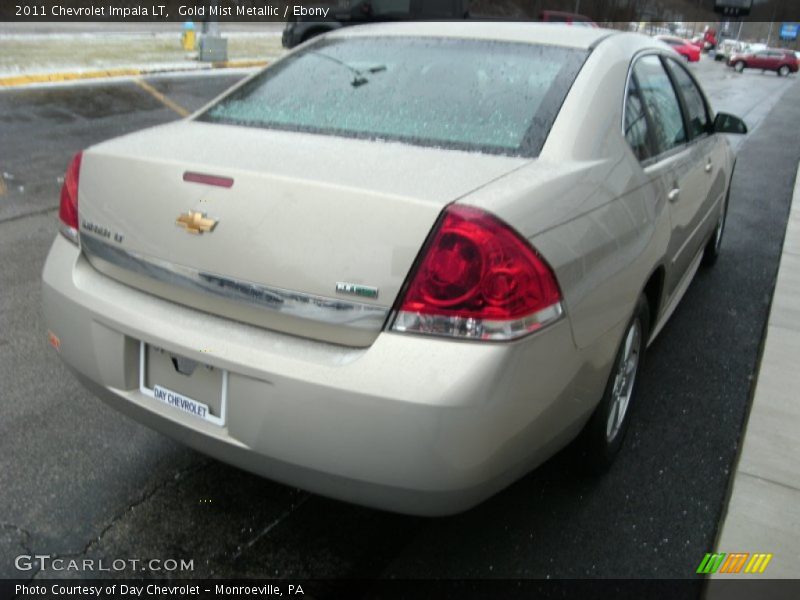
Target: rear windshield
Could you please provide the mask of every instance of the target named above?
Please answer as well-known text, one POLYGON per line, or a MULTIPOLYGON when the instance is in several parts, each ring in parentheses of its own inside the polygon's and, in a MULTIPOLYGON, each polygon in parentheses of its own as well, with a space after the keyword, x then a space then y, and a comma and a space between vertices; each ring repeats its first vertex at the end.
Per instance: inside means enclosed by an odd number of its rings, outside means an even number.
POLYGON ((198 118, 203 121, 359 138, 392 140, 418 145, 525 156, 537 156, 570 87, 587 56, 587 51, 558 47, 505 42, 401 37, 361 37, 318 41, 268 69, 215 104, 198 118))

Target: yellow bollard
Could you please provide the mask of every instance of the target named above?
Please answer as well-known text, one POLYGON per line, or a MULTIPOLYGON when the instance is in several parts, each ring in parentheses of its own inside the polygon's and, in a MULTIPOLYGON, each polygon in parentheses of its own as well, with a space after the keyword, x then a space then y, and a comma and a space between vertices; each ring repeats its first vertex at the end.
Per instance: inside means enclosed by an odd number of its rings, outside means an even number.
POLYGON ((183 49, 187 51, 191 51, 195 50, 196 46, 196 37, 194 28, 194 24, 190 21, 189 21, 184 24, 183 32, 181 37, 181 41, 183 49))
POLYGON ((192 30, 185 30, 182 35, 182 45, 183 49, 187 51, 191 51, 195 49, 196 43, 195 32, 192 30))

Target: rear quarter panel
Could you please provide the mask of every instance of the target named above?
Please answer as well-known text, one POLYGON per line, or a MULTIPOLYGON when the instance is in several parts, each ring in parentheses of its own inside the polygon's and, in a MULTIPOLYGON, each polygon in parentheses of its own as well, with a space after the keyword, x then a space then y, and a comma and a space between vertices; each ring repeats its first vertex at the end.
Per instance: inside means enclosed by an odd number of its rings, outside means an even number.
POLYGON ((628 319, 647 280, 663 259, 669 238, 669 218, 665 211, 665 191, 659 189, 659 182, 646 176, 621 134, 624 89, 631 56, 645 43, 641 37, 623 34, 612 44, 602 43, 593 51, 575 82, 550 133, 539 159, 464 200, 493 211, 523 233, 552 266, 557 276, 576 345, 580 348, 587 348, 608 332, 619 334, 618 324, 628 319))

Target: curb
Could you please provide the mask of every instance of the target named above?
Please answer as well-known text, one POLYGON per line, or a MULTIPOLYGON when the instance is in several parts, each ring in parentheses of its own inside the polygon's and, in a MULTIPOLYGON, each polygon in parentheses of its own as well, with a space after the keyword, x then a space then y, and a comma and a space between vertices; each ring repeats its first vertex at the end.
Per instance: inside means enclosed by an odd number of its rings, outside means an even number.
MULTIPOLYGON (((769 428, 764 409, 775 411, 775 398, 793 398, 791 389, 798 382, 793 363, 790 367, 776 357, 787 355, 787 342, 795 347, 800 346, 800 331, 773 318, 778 305, 794 303, 795 293, 787 283, 790 277, 798 278, 798 264, 792 265, 792 257, 799 256, 794 248, 800 247, 800 220, 794 216, 800 214, 800 165, 797 167, 787 225, 777 272, 775 287, 765 330, 762 354, 754 386, 753 397, 745 425, 732 475, 731 488, 714 547, 717 553, 722 546, 725 550, 760 552, 766 560, 761 571, 746 571, 740 578, 762 573, 775 555, 776 561, 768 577, 781 579, 796 578, 795 567, 800 556, 798 505, 800 501, 800 489, 775 476, 775 467, 786 467, 791 460, 763 442, 765 438, 780 440, 782 432, 769 428), (762 457, 755 459, 752 450, 757 446, 762 457)), ((739 570, 713 574, 709 579, 705 600, 716 600, 729 597, 727 588, 716 588, 715 583, 737 577, 739 570)), ((777 412, 783 421, 797 427, 800 423, 800 412, 782 411, 779 403, 777 412)), ((790 454, 793 449, 787 448, 785 454, 790 454)))
POLYGON ((207 71, 221 69, 262 67, 268 65, 268 60, 233 60, 188 66, 139 68, 119 68, 84 71, 73 71, 19 75, 4 77, 0 77, 0 87, 18 87, 32 84, 61 82, 122 77, 133 77, 175 72, 200 71, 207 71))

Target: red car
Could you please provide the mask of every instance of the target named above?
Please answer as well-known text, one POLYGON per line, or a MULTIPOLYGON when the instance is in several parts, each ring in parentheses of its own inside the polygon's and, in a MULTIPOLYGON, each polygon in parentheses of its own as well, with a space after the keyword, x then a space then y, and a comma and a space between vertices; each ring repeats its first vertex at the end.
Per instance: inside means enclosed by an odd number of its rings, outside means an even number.
POLYGON ((790 73, 796 73, 798 70, 798 61, 797 57, 793 51, 780 49, 768 48, 754 52, 736 53, 729 58, 727 64, 738 72, 742 72, 745 68, 750 68, 774 71, 780 76, 786 76, 790 73))
POLYGON ((682 38, 670 36, 656 36, 657 39, 671 46, 676 52, 682 56, 689 62, 695 62, 700 61, 701 49, 690 42, 682 38))

